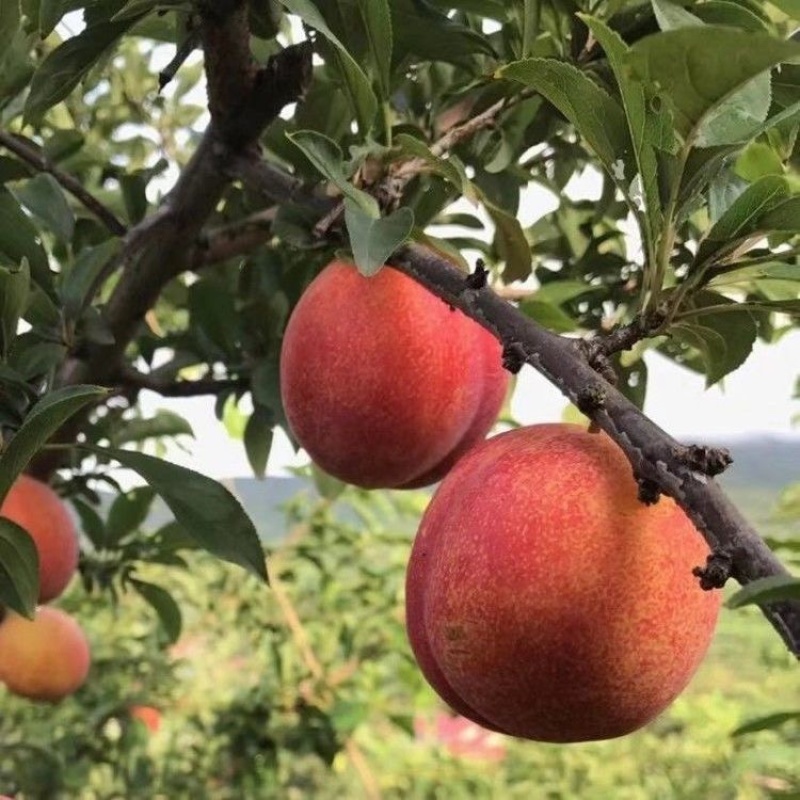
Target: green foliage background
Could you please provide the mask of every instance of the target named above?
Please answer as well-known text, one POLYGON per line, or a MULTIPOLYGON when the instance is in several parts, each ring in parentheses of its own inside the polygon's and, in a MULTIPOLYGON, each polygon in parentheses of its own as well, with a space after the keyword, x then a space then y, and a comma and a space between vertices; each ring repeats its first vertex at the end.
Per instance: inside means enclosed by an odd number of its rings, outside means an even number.
POLYGON ((111 607, 105 594, 91 594, 76 585, 61 605, 78 615, 91 637, 95 658, 90 681, 77 695, 52 708, 0 695, 0 788, 21 798, 317 798, 366 797, 363 784, 344 748, 348 739, 356 742, 386 798, 627 798, 639 800, 705 797, 714 800, 790 797, 800 792, 800 719, 776 729, 734 737, 737 727, 758 716, 800 706, 795 664, 755 610, 724 611, 712 651, 690 687, 662 717, 641 732, 619 740, 566 747, 504 739, 508 753, 502 762, 456 757, 439 743, 414 737, 414 716, 429 718, 442 708, 414 665, 402 624, 402 588, 407 552, 425 494, 346 491, 336 500, 324 500, 310 487, 287 504, 287 541, 271 552, 276 577, 287 593, 326 677, 319 681, 311 672, 271 590, 200 553, 191 556, 189 572, 151 566, 142 577, 169 584, 185 615, 185 629, 175 651, 154 614, 132 591, 111 607), (154 735, 129 715, 134 705, 150 705, 162 710, 161 728, 154 735))

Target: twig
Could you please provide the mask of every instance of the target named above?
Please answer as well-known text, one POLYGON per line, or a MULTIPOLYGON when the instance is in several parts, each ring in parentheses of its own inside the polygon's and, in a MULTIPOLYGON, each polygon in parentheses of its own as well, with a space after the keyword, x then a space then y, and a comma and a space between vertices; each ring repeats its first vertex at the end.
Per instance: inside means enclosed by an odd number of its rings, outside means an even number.
POLYGON ((121 237, 127 233, 127 227, 112 211, 91 194, 75 177, 65 172, 52 163, 41 151, 36 143, 24 136, 0 130, 0 144, 15 155, 38 171, 52 176, 56 181, 88 210, 98 218, 113 235, 121 237))
POLYGON ((274 206, 250 215, 242 220, 232 224, 218 227, 202 233, 190 259, 190 268, 196 269, 251 252, 272 237, 272 226, 277 210, 274 206))
POLYGON ((126 389, 147 390, 152 391, 166 397, 185 398, 206 395, 216 395, 226 391, 243 391, 249 387, 249 379, 242 377, 238 378, 165 381, 131 368, 121 370, 118 379, 118 385, 126 389))
MULTIPOLYGON (((494 125, 499 114, 509 103, 504 97, 479 114, 458 125, 451 128, 438 139, 430 148, 432 155, 440 157, 448 153, 460 142, 474 135, 477 131, 494 125)), ((412 158, 398 165, 395 169, 390 171, 391 178, 396 188, 398 184, 404 185, 417 175, 428 170, 430 166, 424 158, 412 158)))
POLYGON ((180 68, 185 62, 194 50, 200 45, 201 39, 201 34, 199 29, 195 28, 188 32, 185 38, 176 49, 175 55, 167 65, 158 74, 159 92, 163 90, 174 78, 180 68))
MULTIPOLYGON (((311 675, 320 683, 324 685, 328 683, 325 670, 315 653, 310 640, 297 611, 278 577, 273 558, 270 579, 271 592, 286 622, 299 653, 311 675)), ((369 800, 380 800, 382 796, 380 786, 360 748, 352 737, 348 737, 344 743, 345 750, 363 786, 366 795, 369 800)))
MULTIPOLYGON (((577 405, 583 402, 590 387, 596 401, 590 411, 593 422, 608 433, 624 451, 638 477, 649 480, 684 509, 708 543, 712 552, 729 552, 732 559, 731 575, 742 585, 763 577, 789 575, 786 569, 712 479, 696 470, 690 459, 681 458, 682 446, 643 414, 593 368, 582 355, 582 349, 576 342, 544 329, 487 288, 477 292, 468 289, 463 273, 445 260, 417 246, 401 248, 389 261, 391 265, 413 278, 452 306, 457 307, 491 331, 507 348, 511 347, 577 405)), ((763 606, 762 610, 794 655, 800 658, 800 601, 786 601, 763 606)))

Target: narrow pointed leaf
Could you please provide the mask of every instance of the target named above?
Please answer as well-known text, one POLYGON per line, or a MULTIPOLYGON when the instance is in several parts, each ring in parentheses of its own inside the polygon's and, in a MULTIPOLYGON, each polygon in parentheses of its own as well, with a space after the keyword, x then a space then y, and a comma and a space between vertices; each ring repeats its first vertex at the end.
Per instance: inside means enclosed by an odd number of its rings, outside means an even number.
POLYGON ((33 618, 39 594, 39 565, 38 552, 33 540, 27 532, 17 524, 5 518, 0 518, 0 605, 6 606, 29 619, 33 618))
POLYGON ((205 549, 224 560, 242 567, 266 582, 267 577, 264 553, 254 525, 236 498, 220 483, 190 469, 144 454, 122 449, 87 447, 91 451, 115 460, 138 473, 161 497, 189 536, 205 549))
POLYGON ((761 605, 774 602, 789 600, 800 600, 800 579, 789 576, 772 576, 754 581, 735 593, 726 603, 728 608, 735 609, 749 605, 757 604, 761 605))
POLYGON ((540 93, 572 122, 612 175, 616 177, 625 172, 632 180, 634 163, 632 146, 623 109, 617 101, 576 67, 553 59, 533 58, 511 63, 497 71, 496 76, 518 82, 540 93))
POLYGON ((47 395, 35 405, 0 457, 0 503, 4 499, 11 486, 30 460, 60 427, 71 417, 86 405, 108 394, 108 389, 95 386, 75 386, 55 390, 47 395))

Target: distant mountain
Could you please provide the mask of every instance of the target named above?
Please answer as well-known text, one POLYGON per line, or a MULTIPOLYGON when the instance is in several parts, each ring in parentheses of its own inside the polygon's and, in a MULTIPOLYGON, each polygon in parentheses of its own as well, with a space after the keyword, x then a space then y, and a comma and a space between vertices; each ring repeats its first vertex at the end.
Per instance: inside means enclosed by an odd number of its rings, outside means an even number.
MULTIPOLYGON (((768 524, 780 492, 789 484, 800 481, 800 437, 760 436, 734 438, 723 440, 695 440, 702 443, 729 448, 735 461, 720 479, 729 494, 750 520, 760 526, 768 524)), ((243 477, 222 481, 241 502, 251 518, 262 540, 267 543, 274 543, 284 536, 286 529, 285 504, 305 493, 308 502, 312 503, 318 496, 310 480, 296 477, 271 477, 264 480, 243 477)), ((173 518, 161 500, 154 503, 148 526, 154 529, 173 518)), ((110 497, 105 499, 104 505, 111 501, 110 497)))
POLYGON ((711 444, 728 448, 733 456, 734 462, 720 479, 723 484, 732 489, 736 487, 756 487, 773 490, 777 493, 793 482, 800 482, 800 437, 766 436, 746 437, 710 442, 711 444))

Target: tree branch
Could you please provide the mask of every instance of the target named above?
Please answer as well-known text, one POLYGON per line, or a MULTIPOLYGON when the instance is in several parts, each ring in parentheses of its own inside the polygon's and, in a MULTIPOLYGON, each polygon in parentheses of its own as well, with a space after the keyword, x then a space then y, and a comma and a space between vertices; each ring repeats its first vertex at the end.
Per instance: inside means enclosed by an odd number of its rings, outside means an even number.
POLYGON ((68 359, 58 375, 60 385, 90 382, 109 383, 118 371, 121 358, 147 312, 154 304, 166 284, 190 267, 202 226, 214 210, 230 180, 232 166, 245 150, 255 145, 259 134, 277 115, 283 106, 296 100, 302 93, 310 76, 311 52, 307 43, 287 48, 274 56, 256 73, 249 88, 244 90, 244 99, 219 125, 213 120, 196 151, 160 210, 129 232, 118 263, 123 265, 122 274, 104 309, 107 323, 114 338, 113 344, 88 346, 86 356, 68 359))
POLYGON ((216 395, 224 391, 243 391, 250 387, 249 378, 204 379, 190 380, 165 381, 131 368, 121 370, 118 378, 117 385, 125 389, 146 390, 152 391, 166 397, 186 398, 207 395, 216 395))
MULTIPOLYGON (((445 260, 417 246, 403 248, 389 260, 390 264, 419 282, 450 305, 457 307, 497 336, 513 360, 530 364, 553 384, 617 442, 628 458, 638 479, 648 481, 673 498, 686 511, 706 540, 713 553, 727 553, 731 560, 731 576, 743 585, 760 578, 790 574, 731 502, 713 479, 697 470, 697 462, 687 456, 687 449, 650 420, 589 365, 579 342, 547 331, 487 288, 476 290, 469 287, 462 272, 445 260)), ((800 658, 800 602, 788 601, 765 605, 762 610, 794 655, 800 658)))
POLYGON ((115 214, 88 191, 76 178, 60 169, 47 158, 36 143, 24 136, 0 130, 0 144, 19 158, 39 172, 49 174, 68 192, 105 225, 109 232, 116 236, 124 236, 127 231, 127 227, 115 214))

